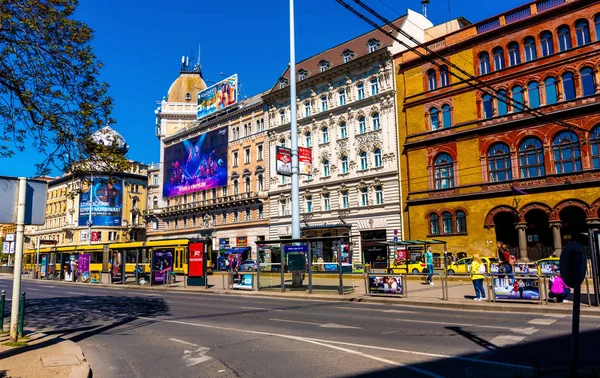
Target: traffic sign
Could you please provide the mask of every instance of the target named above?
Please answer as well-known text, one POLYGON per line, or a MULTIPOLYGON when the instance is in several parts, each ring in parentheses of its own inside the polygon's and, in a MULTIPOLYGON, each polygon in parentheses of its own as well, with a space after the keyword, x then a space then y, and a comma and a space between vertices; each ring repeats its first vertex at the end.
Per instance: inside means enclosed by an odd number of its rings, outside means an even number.
POLYGON ((564 247, 560 257, 560 269, 561 277, 568 286, 572 288, 579 287, 585 278, 587 266, 587 260, 583 246, 579 242, 570 242, 564 247))

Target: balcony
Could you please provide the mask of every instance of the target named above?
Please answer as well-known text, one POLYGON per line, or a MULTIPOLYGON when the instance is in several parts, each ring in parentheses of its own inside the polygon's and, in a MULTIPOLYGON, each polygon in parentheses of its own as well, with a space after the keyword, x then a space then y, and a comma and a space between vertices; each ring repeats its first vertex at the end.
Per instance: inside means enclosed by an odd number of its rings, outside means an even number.
POLYGON ((260 202, 268 198, 267 192, 245 192, 232 195, 221 197, 214 199, 210 199, 160 208, 151 209, 144 212, 144 216, 157 215, 170 216, 179 214, 194 213, 201 210, 211 210, 241 205, 247 205, 260 202))

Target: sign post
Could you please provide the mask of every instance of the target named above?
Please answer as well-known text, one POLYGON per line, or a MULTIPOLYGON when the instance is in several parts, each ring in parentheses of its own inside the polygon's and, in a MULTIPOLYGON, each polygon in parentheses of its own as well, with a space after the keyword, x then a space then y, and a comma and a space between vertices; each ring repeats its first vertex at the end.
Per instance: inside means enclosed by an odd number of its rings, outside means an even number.
POLYGON ((21 287, 21 275, 23 251, 23 247, 25 223, 25 214, 27 187, 27 179, 23 177, 20 177, 18 187, 16 234, 16 240, 15 263, 13 275, 12 304, 11 312, 10 335, 10 342, 17 342, 18 338, 18 328, 19 310, 21 287))
POLYGON ((206 286, 206 259, 206 253, 205 242, 197 242, 188 244, 188 267, 187 286, 206 286))

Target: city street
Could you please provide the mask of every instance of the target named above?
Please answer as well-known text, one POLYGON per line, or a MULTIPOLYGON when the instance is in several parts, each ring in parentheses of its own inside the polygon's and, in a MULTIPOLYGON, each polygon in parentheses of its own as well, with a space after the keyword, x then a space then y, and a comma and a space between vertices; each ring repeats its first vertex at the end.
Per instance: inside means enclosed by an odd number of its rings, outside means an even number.
MULTIPOLYGON (((211 294, 153 292, 40 282, 24 281, 23 290, 27 292, 26 328, 48 332, 73 340, 81 346, 92 367, 94 377, 131 377, 164 376, 198 377, 299 376, 321 377, 364 376, 466 377, 485 376, 509 377, 535 376, 541 368, 546 376, 565 376, 569 360, 570 317, 564 315, 548 316, 544 315, 457 311, 400 306, 227 296, 211 294)), ((588 369, 600 366, 597 354, 599 331, 597 318, 582 317, 582 353, 580 367, 588 369)), ((12 282, 9 276, 1 276, 0 290, 6 290, 10 299, 12 282)))

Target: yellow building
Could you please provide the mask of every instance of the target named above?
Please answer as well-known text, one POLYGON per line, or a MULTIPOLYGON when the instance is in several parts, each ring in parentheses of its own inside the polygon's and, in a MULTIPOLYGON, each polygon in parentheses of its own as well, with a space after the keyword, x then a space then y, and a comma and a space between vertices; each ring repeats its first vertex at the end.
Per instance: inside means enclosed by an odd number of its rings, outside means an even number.
POLYGON ((419 48, 426 58, 406 50, 394 55, 398 67, 397 86, 402 192, 404 196, 407 239, 433 238, 446 241, 449 252, 496 254, 496 241, 502 241, 523 261, 541 258, 560 251, 565 243, 579 237, 599 215, 600 142, 599 85, 598 67, 600 63, 600 4, 574 0, 563 2, 530 3, 475 24, 457 20, 424 31, 425 48, 419 48))

